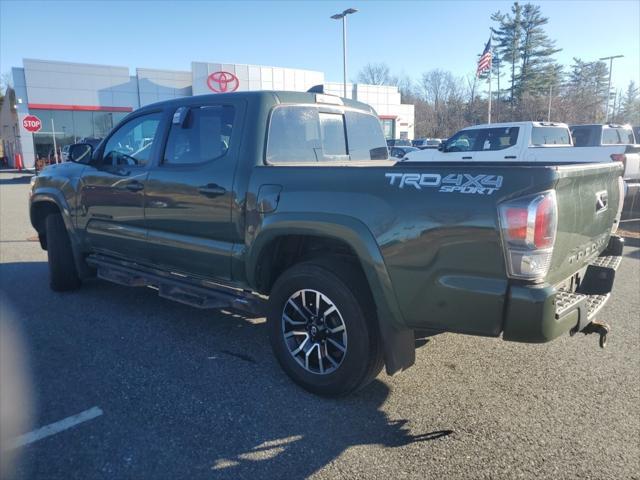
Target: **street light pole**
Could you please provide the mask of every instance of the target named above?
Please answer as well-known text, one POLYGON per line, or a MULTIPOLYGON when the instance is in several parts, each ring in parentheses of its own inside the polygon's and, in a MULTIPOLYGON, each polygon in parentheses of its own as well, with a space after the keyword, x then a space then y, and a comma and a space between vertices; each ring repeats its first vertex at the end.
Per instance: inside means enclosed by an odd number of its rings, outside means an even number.
POLYGON ((347 51, 346 28, 346 16, 357 12, 357 9, 349 8, 341 13, 333 15, 329 18, 337 20, 342 19, 343 27, 343 95, 345 99, 347 96, 347 51))
POLYGON ((601 61, 609 60, 610 64, 609 66, 608 87, 606 101, 605 118, 605 122, 608 122, 609 118, 609 109, 610 91, 611 87, 612 69, 612 65, 613 59, 621 58, 625 55, 617 55, 615 56, 605 57, 598 59, 601 61))

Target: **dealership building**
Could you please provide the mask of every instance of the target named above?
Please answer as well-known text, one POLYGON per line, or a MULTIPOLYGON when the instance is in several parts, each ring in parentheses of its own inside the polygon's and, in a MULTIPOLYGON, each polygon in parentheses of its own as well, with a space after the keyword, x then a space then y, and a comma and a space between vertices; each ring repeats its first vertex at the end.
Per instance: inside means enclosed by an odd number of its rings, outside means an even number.
MULTIPOLYGON (((88 138, 102 138, 128 113, 142 106, 163 100, 229 91, 279 90, 305 91, 314 86, 322 84, 326 93, 343 96, 343 84, 325 81, 324 72, 289 68, 236 64, 192 62, 190 71, 178 71, 138 68, 132 76, 128 67, 74 63, 44 60, 24 59, 23 66, 12 68, 12 85, 0 111, 0 136, 9 165, 15 165, 15 159, 18 154, 25 168, 34 168, 36 159, 51 161, 64 146, 88 138)), ((360 84, 347 84, 347 97, 372 105, 378 114, 386 137, 412 139, 414 134, 414 105, 402 104, 398 87, 360 84)))

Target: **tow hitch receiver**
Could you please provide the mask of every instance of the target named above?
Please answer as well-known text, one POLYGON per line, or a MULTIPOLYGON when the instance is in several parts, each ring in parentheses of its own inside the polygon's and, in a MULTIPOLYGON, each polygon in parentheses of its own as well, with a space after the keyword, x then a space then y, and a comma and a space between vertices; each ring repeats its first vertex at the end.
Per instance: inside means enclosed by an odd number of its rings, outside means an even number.
POLYGON ((583 334, 588 334, 597 333, 599 336, 599 344, 601 348, 605 348, 607 341, 607 335, 611 328, 607 323, 595 321, 588 323, 582 331, 583 334))

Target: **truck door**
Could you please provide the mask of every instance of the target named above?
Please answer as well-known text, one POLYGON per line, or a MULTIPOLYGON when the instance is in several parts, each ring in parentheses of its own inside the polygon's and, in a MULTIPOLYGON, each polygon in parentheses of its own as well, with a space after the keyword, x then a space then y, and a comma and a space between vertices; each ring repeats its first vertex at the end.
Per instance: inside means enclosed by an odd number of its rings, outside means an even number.
POLYGON ((171 122, 166 142, 159 162, 150 171, 145 190, 145 223, 148 233, 148 254, 152 263, 160 267, 178 272, 225 280, 230 278, 232 248, 239 240, 231 220, 232 203, 235 199, 233 188, 234 174, 240 149, 239 143, 241 131, 239 123, 245 105, 236 99, 202 103, 178 107, 170 114, 171 122))
POLYGON ((161 110, 135 116, 114 131, 96 153, 95 157, 84 172, 79 187, 80 192, 77 219, 79 229, 85 232, 85 238, 93 250, 137 260, 144 259, 146 232, 144 221, 144 190, 149 166, 157 152, 159 132, 163 117, 161 110))
POLYGON ((474 160, 474 155, 476 148, 477 140, 479 135, 480 129, 469 129, 460 131, 447 140, 440 155, 436 157, 436 160, 441 161, 470 161, 474 160))
POLYGON ((519 147, 518 140, 520 127, 508 127, 495 127, 479 129, 476 130, 478 134, 476 138, 473 150, 467 153, 471 157, 473 161, 488 162, 503 161, 507 162, 512 161, 523 160, 519 155, 519 147))

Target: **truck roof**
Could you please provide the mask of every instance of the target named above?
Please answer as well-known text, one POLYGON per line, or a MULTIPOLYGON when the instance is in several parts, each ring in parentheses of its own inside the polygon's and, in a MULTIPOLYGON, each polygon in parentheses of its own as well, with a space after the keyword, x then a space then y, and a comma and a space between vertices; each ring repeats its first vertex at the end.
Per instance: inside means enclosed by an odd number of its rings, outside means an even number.
POLYGON ((521 127, 525 126, 542 127, 553 127, 568 128, 567 124, 559 122, 527 121, 520 122, 509 122, 501 123, 481 124, 467 127, 462 130, 478 129, 487 128, 500 128, 521 127))
POLYGON ((203 95, 198 95, 156 102, 142 107, 135 111, 143 111, 160 107, 173 105, 178 106, 196 104, 206 100, 210 100, 224 98, 233 98, 237 99, 242 98, 254 102, 263 102, 275 104, 284 104, 293 103, 338 105, 342 105, 357 109, 362 110, 375 114, 375 110, 370 105, 357 101, 332 95, 321 93, 289 91, 263 90, 259 91, 236 92, 226 93, 218 93, 203 95))
POLYGON ((570 126, 571 128, 578 127, 599 127, 620 128, 631 128, 633 127, 629 124, 621 124, 610 123, 606 124, 571 124, 570 126))

